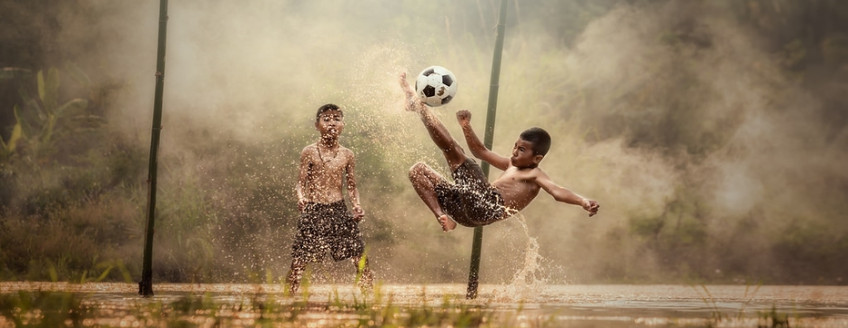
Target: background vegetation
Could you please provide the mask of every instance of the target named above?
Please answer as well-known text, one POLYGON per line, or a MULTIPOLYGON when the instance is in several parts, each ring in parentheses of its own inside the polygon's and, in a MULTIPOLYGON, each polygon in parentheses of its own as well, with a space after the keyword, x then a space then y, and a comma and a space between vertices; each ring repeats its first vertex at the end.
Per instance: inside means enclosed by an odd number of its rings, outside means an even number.
MULTIPOLYGON (((843 284, 848 267, 848 178, 843 167, 848 155, 848 102, 848 3, 835 0, 730 0, 708 1, 643 0, 561 1, 510 1, 494 148, 505 154, 524 127, 541 126, 552 132, 556 141, 542 166, 558 183, 602 202, 601 215, 588 220, 579 208, 558 204, 544 194, 519 217, 485 228, 481 283, 499 283, 522 279, 555 283, 661 282, 843 284)), ((448 67, 458 76, 460 87, 456 101, 437 110, 455 135, 454 110, 471 109, 476 128, 483 130, 498 1, 259 1, 172 1, 169 24, 154 270, 156 282, 233 282, 274 280, 285 274, 297 216, 293 190, 299 151, 318 137, 312 125, 315 108, 330 101, 344 106, 348 124, 342 142, 357 153, 360 188, 368 219, 362 226, 378 279, 388 282, 464 282, 470 253, 470 228, 444 234, 408 185, 406 169, 418 160, 445 167, 414 117, 401 112, 397 74, 403 70, 413 75, 430 64, 448 67)), ((0 13, 0 278, 7 280, 138 280, 140 269, 147 196, 146 178, 154 78, 158 1, 113 1, 1 0, 0 13)), ((352 267, 327 262, 314 268, 318 281, 352 280, 352 267)))

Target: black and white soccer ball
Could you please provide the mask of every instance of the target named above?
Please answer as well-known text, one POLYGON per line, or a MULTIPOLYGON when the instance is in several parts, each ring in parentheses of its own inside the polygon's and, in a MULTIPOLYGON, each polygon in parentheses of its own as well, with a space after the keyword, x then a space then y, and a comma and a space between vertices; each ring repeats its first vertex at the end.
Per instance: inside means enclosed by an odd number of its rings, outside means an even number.
POLYGON ((444 67, 438 66, 432 66, 423 70, 417 77, 415 87, 418 94, 426 104, 432 107, 440 106, 448 103, 453 99, 456 94, 457 88, 457 81, 453 73, 444 67))

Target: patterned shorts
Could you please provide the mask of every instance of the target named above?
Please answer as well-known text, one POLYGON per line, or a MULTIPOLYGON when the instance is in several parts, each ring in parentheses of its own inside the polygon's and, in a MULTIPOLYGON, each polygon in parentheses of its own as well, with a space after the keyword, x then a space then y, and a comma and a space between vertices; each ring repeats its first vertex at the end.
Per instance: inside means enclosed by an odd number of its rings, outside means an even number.
POLYGON ((504 201, 500 192, 489 184, 480 167, 474 160, 469 158, 452 173, 454 183, 441 183, 435 186, 435 190, 439 204, 446 213, 455 221, 463 226, 474 227, 487 225, 500 220, 506 217, 504 201))
POLYGON ((364 246, 358 224, 353 218, 352 214, 348 211, 344 201, 339 201, 331 204, 311 203, 306 205, 298 223, 298 230, 292 248, 292 258, 307 262, 316 262, 321 260, 325 253, 329 252, 335 261, 361 256, 364 250, 364 246))

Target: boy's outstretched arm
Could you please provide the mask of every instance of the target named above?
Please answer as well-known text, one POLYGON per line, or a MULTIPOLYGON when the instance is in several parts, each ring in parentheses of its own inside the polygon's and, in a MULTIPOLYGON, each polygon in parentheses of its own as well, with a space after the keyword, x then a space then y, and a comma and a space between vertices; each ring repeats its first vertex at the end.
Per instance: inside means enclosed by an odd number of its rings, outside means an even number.
POLYGON ((472 154, 477 158, 487 162, 498 169, 505 171, 509 166, 510 162, 509 158, 504 157, 486 148, 477 136, 470 123, 471 117, 471 113, 467 110, 461 110, 456 113, 458 123, 462 129, 468 147, 472 154))
POLYGON ((536 181, 545 191, 554 197, 557 201, 580 206, 589 213, 590 217, 597 214, 600 206, 598 202, 584 197, 568 189, 558 185, 551 180, 545 173, 540 170, 538 175, 536 181))

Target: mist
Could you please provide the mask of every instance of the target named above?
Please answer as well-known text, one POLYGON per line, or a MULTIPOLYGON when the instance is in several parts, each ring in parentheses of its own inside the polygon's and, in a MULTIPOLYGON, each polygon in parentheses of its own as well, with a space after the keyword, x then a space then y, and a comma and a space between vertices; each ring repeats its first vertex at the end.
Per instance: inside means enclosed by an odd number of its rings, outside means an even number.
MULTIPOLYGON (((842 167, 848 158, 844 92, 848 81, 848 45, 844 31, 823 38, 818 53, 804 56, 786 32, 809 25, 803 4, 777 1, 643 1, 509 1, 493 150, 506 155, 522 130, 536 125, 550 131, 554 143, 540 166, 557 183, 601 203, 600 215, 590 218, 579 207, 558 203, 544 192, 518 217, 485 227, 481 283, 510 283, 520 278, 553 283, 641 282, 843 283, 848 245, 845 216, 848 175, 842 167), (538 252, 539 269, 526 275, 526 254, 538 252), (538 241, 537 251, 526 248, 538 241)), ((449 175, 446 164, 415 115, 403 111, 398 73, 413 75, 431 64, 447 67, 458 77, 458 96, 448 105, 433 109, 456 138, 462 138, 453 113, 468 108, 479 136, 484 130, 498 2, 332 1, 286 1, 256 0, 239 3, 228 1, 173 1, 169 8, 162 139, 160 145, 160 190, 154 268, 159 279, 178 281, 241 281, 286 275, 297 217, 294 187, 300 150, 319 138, 313 125, 316 108, 328 102, 342 106, 347 124, 340 143, 356 153, 359 188, 367 220, 360 225, 377 279, 387 282, 465 282, 473 229, 461 228, 445 235, 406 179, 409 166, 421 160, 449 175)), ((54 8, 55 56, 80 68, 101 91, 94 99, 104 118, 103 128, 135 162, 121 202, 90 201, 85 208, 121 203, 122 209, 91 219, 96 224, 124 221, 126 242, 99 257, 123 259, 131 274, 141 260, 147 152, 152 116, 159 1, 88 1, 54 8)), ((2 211, 8 222, 32 219, 35 214, 15 209, 43 188, 62 184, 45 180, 34 183, 18 172, 15 182, 21 184, 2 211)), ((327 261, 314 267, 317 281, 345 280, 353 268, 327 261)), ((826 31, 840 30, 832 20, 821 19, 826 31)), ((45 166, 59 182, 62 167, 45 166)))

